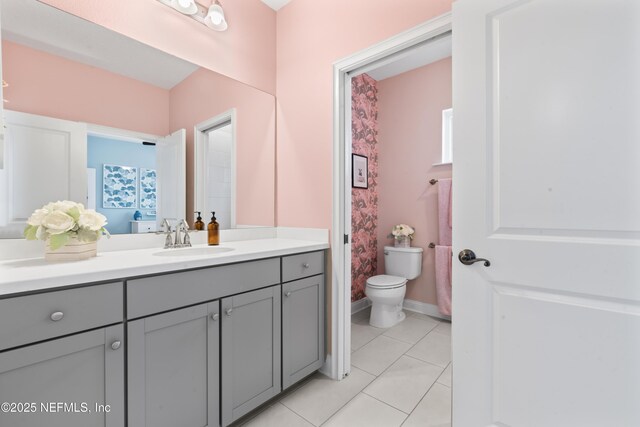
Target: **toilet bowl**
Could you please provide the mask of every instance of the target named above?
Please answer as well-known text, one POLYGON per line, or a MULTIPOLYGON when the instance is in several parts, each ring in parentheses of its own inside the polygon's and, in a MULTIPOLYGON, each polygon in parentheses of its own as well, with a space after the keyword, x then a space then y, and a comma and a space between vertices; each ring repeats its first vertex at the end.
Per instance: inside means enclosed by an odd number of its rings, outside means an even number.
POLYGON ((406 290, 407 281, 418 277, 421 273, 422 255, 423 249, 416 247, 404 248, 384 247, 384 261, 386 274, 373 276, 366 281, 365 294, 372 302, 370 325, 379 328, 389 328, 404 320, 406 316, 402 310, 402 306, 406 290))
POLYGON ((402 306, 406 290, 407 279, 402 277, 385 275, 379 275, 371 277, 367 282, 365 289, 365 295, 372 301, 372 306, 370 320, 370 325, 379 328, 388 328, 404 320, 405 314, 402 310, 402 306))

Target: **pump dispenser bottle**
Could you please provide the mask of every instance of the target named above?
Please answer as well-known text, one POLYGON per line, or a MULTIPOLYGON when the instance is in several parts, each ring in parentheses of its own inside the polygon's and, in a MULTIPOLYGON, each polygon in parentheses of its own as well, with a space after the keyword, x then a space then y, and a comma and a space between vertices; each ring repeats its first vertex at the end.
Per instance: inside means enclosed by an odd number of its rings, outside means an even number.
POLYGON ((219 245, 219 223, 216 221, 215 212, 212 212, 212 217, 207 227, 208 231, 208 245, 212 246, 215 245, 219 245))
POLYGON ((195 230, 204 230, 205 225, 203 221, 202 222, 201 212, 199 211, 197 211, 197 217, 195 222, 194 225, 195 230))

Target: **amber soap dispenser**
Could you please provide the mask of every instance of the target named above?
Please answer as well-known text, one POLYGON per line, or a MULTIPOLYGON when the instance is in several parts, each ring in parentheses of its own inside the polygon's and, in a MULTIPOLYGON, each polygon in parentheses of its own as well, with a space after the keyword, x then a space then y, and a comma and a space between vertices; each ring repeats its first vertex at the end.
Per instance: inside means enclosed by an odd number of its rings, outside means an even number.
POLYGON ((205 226, 204 222, 202 220, 201 213, 200 211, 196 211, 197 215, 196 221, 194 224, 195 231, 196 230, 204 230, 204 226, 205 226))
POLYGON ((212 217, 207 227, 208 231, 208 245, 212 246, 215 245, 219 245, 219 223, 216 221, 215 212, 212 212, 212 217))

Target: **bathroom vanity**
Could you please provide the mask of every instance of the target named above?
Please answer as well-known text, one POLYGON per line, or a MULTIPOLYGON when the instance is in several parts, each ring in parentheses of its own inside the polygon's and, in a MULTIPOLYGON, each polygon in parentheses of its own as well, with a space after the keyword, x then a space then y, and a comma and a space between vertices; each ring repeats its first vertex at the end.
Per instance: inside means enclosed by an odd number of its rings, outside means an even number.
POLYGON ((0 412, 0 424, 15 427, 40 425, 160 427, 227 426, 321 367, 325 358, 325 243, 284 239, 263 239, 222 244, 231 250, 212 255, 201 252, 162 252, 158 249, 108 252, 93 260, 64 264, 46 264, 37 259, 0 261, 0 400, 14 406, 0 412))

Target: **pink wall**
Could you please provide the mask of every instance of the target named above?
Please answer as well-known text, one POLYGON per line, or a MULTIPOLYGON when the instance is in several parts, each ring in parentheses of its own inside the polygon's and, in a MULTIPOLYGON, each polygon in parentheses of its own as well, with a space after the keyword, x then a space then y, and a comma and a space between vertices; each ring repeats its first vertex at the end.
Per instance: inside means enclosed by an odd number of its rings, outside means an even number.
POLYGON ((428 179, 451 177, 451 166, 432 166, 441 160, 442 110, 452 107, 451 58, 447 58, 424 67, 378 82, 379 166, 378 271, 381 275, 384 270, 383 246, 393 243, 387 236, 394 224, 403 223, 413 226, 416 231, 412 246, 424 247, 422 275, 408 284, 406 298, 436 305, 434 258, 434 250, 427 247, 430 242, 438 243, 437 187, 429 184, 428 179))
POLYGON ((10 110, 36 114, 68 120, 79 121, 158 135, 165 135, 169 133, 169 91, 129 78, 53 55, 8 41, 2 41, 3 79, 10 84, 4 91, 4 98, 10 101, 4 107, 10 110))
POLYGON ((332 65, 335 61, 450 10, 452 0, 405 0, 396 3, 385 0, 294 0, 278 12, 277 27, 277 86, 278 112, 277 139, 278 143, 277 222, 278 226, 331 227, 332 189, 332 96, 333 92, 332 65))
POLYGON ((368 158, 368 188, 352 188, 352 265, 351 300, 355 301, 365 297, 366 280, 377 273, 378 188, 378 129, 377 82, 365 73, 352 79, 352 153, 363 155, 368 158))
MULTIPOLYGON (((271 93, 275 95, 276 69, 276 13, 259 0, 221 0, 229 26, 226 32, 215 32, 204 26, 155 0, 83 0, 79 1, 59 0, 39 0, 53 6, 191 62, 271 93)), ((208 0, 202 0, 202 4, 208 4, 208 0)))
POLYGON ((241 225, 262 225, 273 226, 275 222, 275 116, 275 100, 273 96, 206 69, 199 69, 171 90, 170 125, 172 131, 182 128, 187 129, 187 212, 193 212, 193 166, 194 154, 193 133, 195 125, 236 107, 237 182, 237 223, 241 225))

